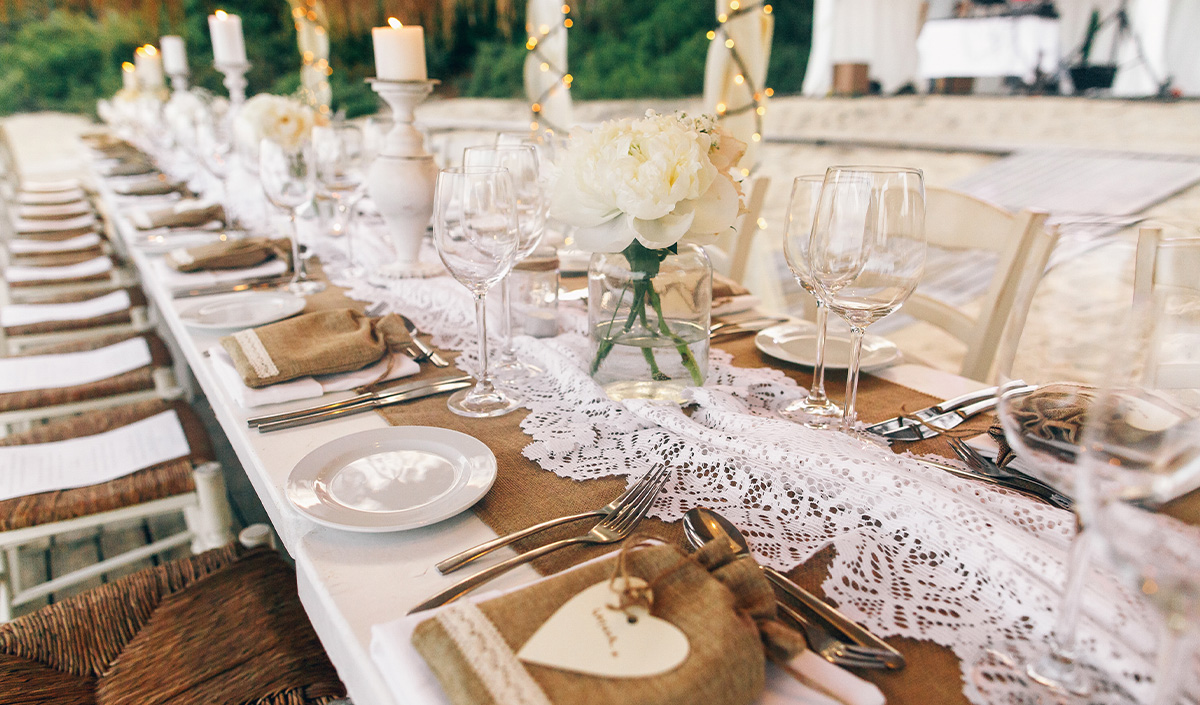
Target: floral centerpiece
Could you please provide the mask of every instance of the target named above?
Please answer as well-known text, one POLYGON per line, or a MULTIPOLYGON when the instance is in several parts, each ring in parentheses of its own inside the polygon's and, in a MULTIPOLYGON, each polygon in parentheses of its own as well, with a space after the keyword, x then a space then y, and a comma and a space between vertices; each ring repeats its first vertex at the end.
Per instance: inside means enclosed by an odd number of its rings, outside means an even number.
POLYGON ((745 144, 725 133, 711 116, 661 115, 649 111, 644 118, 610 121, 589 132, 574 134, 557 164, 558 176, 551 195, 551 216, 576 228, 574 245, 593 254, 589 270, 589 312, 594 350, 590 371, 614 397, 640 396, 678 399, 683 385, 702 385, 707 371, 708 327, 711 304, 711 265, 700 246, 733 227, 742 209, 742 195, 732 169, 745 151, 745 144), (674 350, 664 359, 660 350, 674 350))
POLYGON ((293 98, 265 93, 260 93, 247 100, 241 107, 236 118, 235 131, 239 146, 245 153, 257 154, 258 146, 262 139, 270 139, 289 151, 297 149, 309 138, 316 119, 313 109, 305 103, 293 98))

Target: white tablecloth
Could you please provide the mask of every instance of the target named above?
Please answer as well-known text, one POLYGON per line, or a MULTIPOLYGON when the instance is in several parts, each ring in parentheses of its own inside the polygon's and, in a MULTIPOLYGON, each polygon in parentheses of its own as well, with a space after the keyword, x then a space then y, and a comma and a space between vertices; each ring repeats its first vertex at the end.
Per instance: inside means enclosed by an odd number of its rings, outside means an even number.
POLYGON ((926 79, 952 77, 993 77, 1016 76, 1032 81, 1038 68, 1046 74, 1056 71, 1059 55, 1059 26, 1057 20, 1032 16, 932 20, 926 23, 917 41, 919 78, 926 79))

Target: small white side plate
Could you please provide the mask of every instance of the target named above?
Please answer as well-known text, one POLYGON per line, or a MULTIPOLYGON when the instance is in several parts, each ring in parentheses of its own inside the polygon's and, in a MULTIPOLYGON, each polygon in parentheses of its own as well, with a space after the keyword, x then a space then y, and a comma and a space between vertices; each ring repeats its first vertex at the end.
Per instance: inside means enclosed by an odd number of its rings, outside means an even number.
POLYGON ((495 481, 497 466, 494 454, 480 440, 456 431, 435 427, 403 426, 354 433, 322 445, 302 458, 290 474, 285 493, 300 513, 320 524, 349 531, 374 533, 397 531, 426 526, 459 514, 483 497, 495 481))
MULTIPOLYGON (((814 326, 809 323, 786 323, 761 330, 756 336, 755 343, 759 350, 772 357, 789 362, 811 367, 815 365, 817 335, 814 326)), ((861 369, 879 368, 897 362, 902 354, 894 343, 878 336, 866 335, 863 342, 861 362, 861 369)), ((838 333, 830 333, 826 339, 825 365, 827 369, 847 369, 850 359, 850 339, 838 333)))
POLYGON ((307 305, 304 298, 278 292, 240 292, 220 296, 208 297, 203 302, 197 303, 180 311, 180 317, 185 324, 192 328, 214 330, 225 330, 249 328, 284 319, 300 312, 307 305))

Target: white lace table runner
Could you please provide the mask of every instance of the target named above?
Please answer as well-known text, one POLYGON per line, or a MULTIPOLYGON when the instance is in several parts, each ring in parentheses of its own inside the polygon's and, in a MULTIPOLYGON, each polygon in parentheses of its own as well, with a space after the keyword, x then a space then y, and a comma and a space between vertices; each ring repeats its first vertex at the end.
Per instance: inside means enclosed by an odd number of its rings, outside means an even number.
MULTIPOLYGON (((552 339, 518 338, 519 355, 549 372, 521 388, 529 413, 521 426, 533 439, 523 453, 547 471, 576 480, 623 475, 630 484, 658 460, 669 460, 675 473, 649 514, 666 521, 679 521, 687 509, 701 504, 718 510, 745 531, 759 559, 781 570, 791 569, 829 545, 837 550, 822 590, 846 613, 880 634, 932 641, 951 649, 962 662, 964 693, 976 705, 1031 702, 1028 683, 987 679, 988 670, 973 667, 992 649, 1026 662, 1042 652, 1057 609, 1075 517, 1022 495, 956 477, 878 447, 864 445, 838 433, 814 431, 778 418, 772 409, 804 392, 775 368, 735 368, 727 352, 712 350, 708 384, 693 393, 690 417, 674 406, 642 401, 612 402, 586 373, 589 350, 584 312, 560 306, 560 335, 552 339)), ((1118 683, 1091 696, 1089 701, 1104 705, 1149 700, 1154 650, 1153 619, 1139 601, 1095 570, 1090 577, 1080 634, 1081 650, 1118 683)), ((449 277, 370 283, 333 280, 356 299, 386 304, 409 315, 440 347, 465 351, 458 363, 472 373, 477 362, 473 304, 465 288, 449 277)), ((363 226, 357 245, 360 261, 389 259, 379 230, 363 226)), ((341 246, 324 237, 310 246, 333 273, 344 260, 341 246)), ((1164 524, 1186 541, 1200 541, 1200 531, 1162 517, 1164 524)), ((427 247, 422 259, 437 260, 427 247)), ((247 213, 261 206, 247 202, 247 213)))

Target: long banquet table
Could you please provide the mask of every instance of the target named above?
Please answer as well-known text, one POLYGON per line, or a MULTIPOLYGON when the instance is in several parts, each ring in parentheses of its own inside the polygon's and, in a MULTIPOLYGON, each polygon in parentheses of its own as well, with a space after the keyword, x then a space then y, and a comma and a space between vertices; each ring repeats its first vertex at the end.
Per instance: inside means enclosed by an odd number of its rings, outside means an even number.
MULTIPOLYGON (((520 428, 525 411, 496 419, 470 420, 448 413, 443 395, 391 408, 386 414, 368 413, 264 435, 246 427, 247 417, 307 406, 311 401, 244 409, 233 400, 218 381, 205 351, 217 344, 220 335, 187 327, 178 313, 197 299, 175 300, 156 272, 155 256, 130 246, 126 252, 141 274, 146 293, 155 302, 172 340, 208 399, 286 550, 296 561, 300 595, 315 628, 356 703, 386 705, 396 702, 369 653, 372 625, 402 617, 410 607, 461 577, 459 573, 441 577, 432 565, 441 558, 496 535, 484 520, 520 507, 516 520, 526 523, 552 515, 537 499, 554 495, 553 511, 592 509, 595 495, 615 496, 625 484, 617 477, 579 482, 555 476, 521 454, 531 439, 520 428), (289 502, 284 491, 290 471, 304 455, 321 445, 354 432, 387 427, 391 424, 429 425, 457 429, 479 438, 495 451, 500 468, 497 483, 476 509, 425 528, 386 534, 356 534, 323 527, 303 517, 289 502)), ((888 639, 905 653, 909 664, 903 672, 858 671, 859 675, 879 685, 890 703, 965 703, 958 660, 952 651, 931 641, 898 637, 888 639)), ((900 364, 864 377, 864 395, 886 385, 888 393, 907 392, 896 399, 863 407, 868 421, 915 408, 930 397, 946 398, 983 386, 979 383, 916 364, 900 364)), ((720 343, 719 348, 731 354, 735 365, 746 367, 776 366, 802 386, 808 384, 808 373, 801 367, 772 361, 760 354, 749 336, 720 343)), ((820 593, 830 553, 824 550, 790 573, 797 581, 820 593)), ((133 227, 120 213, 110 192, 101 184, 101 195, 118 234, 131 237, 133 227)), ((310 298, 310 309, 353 304, 336 288, 310 298)), ((523 567, 495 581, 495 588, 517 586, 540 575, 533 568, 523 567)), ((679 527, 647 519, 650 531, 671 540, 680 539, 679 527)), ((596 553, 571 549, 560 556, 561 562, 578 562, 596 553)), ((949 455, 939 441, 930 441, 908 449, 949 455)), ((1193 501, 1179 510, 1195 521, 1197 510, 1193 501)), ((423 368, 421 377, 436 377, 446 372, 423 368)), ((839 392, 839 375, 830 383, 835 396, 839 392)))

